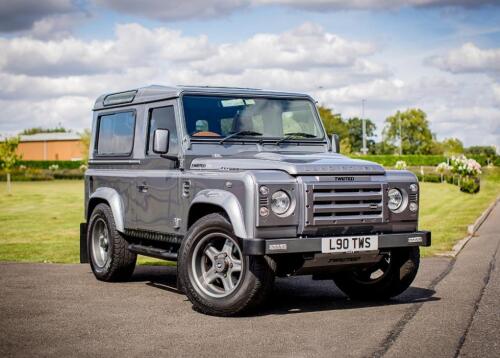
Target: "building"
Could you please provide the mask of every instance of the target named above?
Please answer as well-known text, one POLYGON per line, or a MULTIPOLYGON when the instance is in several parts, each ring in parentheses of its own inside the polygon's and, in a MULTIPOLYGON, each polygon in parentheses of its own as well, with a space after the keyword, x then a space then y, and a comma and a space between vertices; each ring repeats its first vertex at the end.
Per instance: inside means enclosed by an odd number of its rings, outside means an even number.
POLYGON ((39 133, 32 135, 21 135, 17 153, 22 156, 22 160, 81 160, 83 157, 83 153, 84 149, 79 135, 74 133, 39 133))

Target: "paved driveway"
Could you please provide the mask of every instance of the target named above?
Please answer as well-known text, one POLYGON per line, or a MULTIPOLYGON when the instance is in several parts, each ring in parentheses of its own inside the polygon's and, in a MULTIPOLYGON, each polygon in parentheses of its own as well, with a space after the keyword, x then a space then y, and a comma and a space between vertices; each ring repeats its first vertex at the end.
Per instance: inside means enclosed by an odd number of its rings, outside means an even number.
POLYGON ((111 284, 95 280, 88 265, 0 264, 0 356, 87 356, 130 357, 195 356, 214 357, 237 356, 357 357, 402 356, 417 357, 494 356, 500 352, 500 281, 498 248, 500 239, 496 223, 500 222, 500 207, 497 206, 480 230, 479 236, 471 240, 456 260, 445 258, 424 259, 414 285, 402 295, 388 303, 361 303, 348 300, 330 281, 313 281, 309 276, 279 279, 271 301, 256 315, 250 317, 228 318, 209 317, 194 312, 187 298, 175 290, 175 269, 170 267, 138 267, 131 282, 111 284))

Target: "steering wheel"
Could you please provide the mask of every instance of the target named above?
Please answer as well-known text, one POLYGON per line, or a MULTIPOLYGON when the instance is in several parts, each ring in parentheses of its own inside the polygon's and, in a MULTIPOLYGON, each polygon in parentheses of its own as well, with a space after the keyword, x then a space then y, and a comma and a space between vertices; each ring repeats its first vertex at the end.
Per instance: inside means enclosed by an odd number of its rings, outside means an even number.
POLYGON ((199 131, 201 132, 197 132, 191 135, 194 137, 200 137, 204 136, 209 137, 220 137, 221 135, 217 133, 210 131, 199 131))

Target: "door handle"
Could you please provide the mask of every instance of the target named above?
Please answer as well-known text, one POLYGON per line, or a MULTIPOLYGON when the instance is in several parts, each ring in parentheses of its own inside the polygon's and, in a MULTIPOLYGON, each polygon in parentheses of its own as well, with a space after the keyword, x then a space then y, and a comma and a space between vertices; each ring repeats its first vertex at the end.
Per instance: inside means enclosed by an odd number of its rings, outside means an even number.
POLYGON ((141 184, 137 185, 137 187, 138 191, 142 193, 146 193, 148 190, 148 186, 145 184, 141 184))

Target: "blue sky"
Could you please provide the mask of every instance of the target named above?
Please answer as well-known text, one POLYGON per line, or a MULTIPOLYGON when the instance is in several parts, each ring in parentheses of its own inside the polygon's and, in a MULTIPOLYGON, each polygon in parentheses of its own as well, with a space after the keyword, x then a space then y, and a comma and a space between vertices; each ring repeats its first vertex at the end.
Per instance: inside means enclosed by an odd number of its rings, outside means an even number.
POLYGON ((422 108, 428 115, 431 127, 439 139, 456 136, 467 145, 480 144, 500 145, 500 7, 496 1, 438 0, 358 0, 354 1, 334 0, 194 0, 185 2, 152 0, 138 2, 130 0, 49 0, 42 2, 32 0, 0 1, 0 106, 0 133, 11 135, 27 127, 63 125, 76 131, 89 127, 92 102, 100 93, 153 84, 190 84, 246 86, 306 92, 345 117, 360 115, 361 99, 366 99, 366 115, 377 123, 379 136, 385 118, 396 111, 412 107, 422 108))

